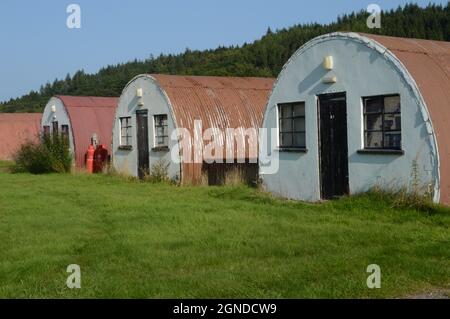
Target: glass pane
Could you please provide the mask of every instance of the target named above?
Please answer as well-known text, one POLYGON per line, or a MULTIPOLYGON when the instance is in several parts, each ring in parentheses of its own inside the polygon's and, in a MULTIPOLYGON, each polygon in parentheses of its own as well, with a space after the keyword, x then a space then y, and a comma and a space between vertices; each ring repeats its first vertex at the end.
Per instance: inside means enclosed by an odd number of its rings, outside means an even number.
POLYGON ((383 148, 382 141, 383 132, 366 132, 365 135, 365 147, 368 148, 383 148))
POLYGON ((295 133, 294 136, 294 146, 297 147, 302 147, 302 148, 306 146, 306 142, 305 133, 295 133))
POLYGON ((168 137, 164 137, 163 140, 163 142, 164 146, 168 146, 169 145, 168 141, 168 137))
POLYGON ((292 119, 288 119, 286 120, 281 120, 281 126, 280 131, 283 132, 291 132, 293 128, 292 125, 292 119))
POLYGON ((304 116, 305 114, 305 107, 304 103, 299 103, 294 105, 293 114, 295 116, 304 116))
POLYGON ((305 131, 305 118, 298 118, 294 119, 294 130, 297 131, 305 131))
POLYGON ((383 111, 384 101, 383 97, 378 97, 380 98, 370 98, 366 99, 365 107, 365 111, 366 113, 373 112, 381 112, 383 111))
POLYGON ((385 144, 385 148, 398 149, 402 148, 401 147, 401 133, 399 132, 388 132, 386 133, 385 134, 385 138, 384 142, 385 144))
POLYGON ((280 145, 283 147, 292 147, 293 143, 292 142, 292 133, 284 133, 280 134, 280 145))
POLYGON ((385 116, 384 125, 384 129, 387 130, 397 130, 397 131, 401 130, 401 118, 400 114, 386 114, 385 116))
POLYGON ((384 101, 385 108, 385 112, 400 112, 400 96, 392 96, 390 97, 386 97, 384 101))
POLYGON ((281 118, 293 117, 292 116, 292 109, 291 105, 281 105, 280 108, 280 114, 281 118))
POLYGON ((368 130, 382 130, 382 114, 368 114, 364 117, 366 118, 365 129, 368 130))

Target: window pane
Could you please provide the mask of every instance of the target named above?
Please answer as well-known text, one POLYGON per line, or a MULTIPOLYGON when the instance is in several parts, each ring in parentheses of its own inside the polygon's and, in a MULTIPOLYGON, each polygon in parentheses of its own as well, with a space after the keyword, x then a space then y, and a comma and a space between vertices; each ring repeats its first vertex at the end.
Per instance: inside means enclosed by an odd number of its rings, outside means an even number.
POLYGON ((390 97, 386 97, 384 101, 385 108, 385 112, 389 113, 394 112, 400 112, 400 96, 392 96, 390 97))
POLYGON ((280 145, 283 147, 292 147, 293 145, 292 139, 293 139, 292 133, 281 133, 280 136, 280 145))
POLYGON ((366 132, 365 135, 365 147, 368 148, 381 148, 383 147, 382 142, 383 133, 381 132, 366 132))
POLYGON ((384 125, 384 129, 389 131, 390 130, 394 130, 398 131, 401 130, 401 118, 400 114, 386 114, 385 116, 384 125))
POLYGON ((365 107, 365 111, 366 113, 377 112, 381 112, 383 111, 384 101, 383 97, 379 97, 381 98, 372 98, 366 99, 365 107))
POLYGON ((399 132, 388 132, 386 133, 385 134, 385 138, 384 142, 385 144, 385 148, 401 149, 401 133, 399 132))
POLYGON ((292 109, 291 105, 280 105, 280 112, 281 118, 287 118, 292 117, 292 109))
POLYGON ((306 146, 306 142, 305 133, 295 133, 294 136, 294 146, 297 147, 304 147, 306 146))
POLYGON ((305 118, 298 118, 294 119, 294 130, 297 131, 305 131, 305 118))
POLYGON ((293 116, 305 116, 305 107, 304 103, 299 103, 294 105, 293 114, 293 116))
POLYGON ((377 130, 382 130, 382 114, 368 114, 364 117, 366 118, 365 129, 366 130, 370 131, 377 130))
POLYGON ((281 126, 280 131, 283 132, 291 132, 293 128, 292 125, 292 119, 288 119, 286 120, 281 120, 281 126))

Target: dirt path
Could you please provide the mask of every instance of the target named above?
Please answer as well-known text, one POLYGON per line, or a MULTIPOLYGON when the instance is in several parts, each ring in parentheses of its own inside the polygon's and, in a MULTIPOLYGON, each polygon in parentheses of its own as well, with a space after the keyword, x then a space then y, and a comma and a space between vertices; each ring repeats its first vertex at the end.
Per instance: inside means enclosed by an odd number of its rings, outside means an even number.
POLYGON ((450 299, 450 289, 436 289, 436 290, 425 292, 420 293, 406 296, 405 299, 450 299))

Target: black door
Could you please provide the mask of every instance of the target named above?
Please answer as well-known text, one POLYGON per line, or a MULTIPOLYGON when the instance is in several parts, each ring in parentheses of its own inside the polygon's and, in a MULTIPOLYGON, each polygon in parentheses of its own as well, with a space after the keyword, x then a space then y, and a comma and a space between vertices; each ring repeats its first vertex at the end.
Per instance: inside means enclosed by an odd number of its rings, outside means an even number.
POLYGON ((136 111, 137 133, 138 160, 138 172, 139 178, 143 179, 149 171, 149 150, 148 127, 148 110, 136 111))
POLYGON ((319 95, 319 138, 321 193, 323 199, 329 199, 349 193, 348 162, 347 125, 346 102, 346 93, 319 95))

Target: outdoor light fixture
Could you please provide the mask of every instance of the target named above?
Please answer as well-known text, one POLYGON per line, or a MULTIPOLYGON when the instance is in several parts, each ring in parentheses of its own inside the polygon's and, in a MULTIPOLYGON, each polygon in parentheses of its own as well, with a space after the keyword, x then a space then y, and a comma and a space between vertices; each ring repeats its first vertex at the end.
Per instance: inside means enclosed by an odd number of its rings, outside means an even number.
POLYGON ((138 88, 136 92, 136 95, 138 98, 142 98, 143 96, 143 92, 142 88, 138 88))
POLYGON ((334 63, 333 56, 326 56, 324 59, 323 64, 323 68, 327 70, 332 70, 334 67, 334 63))
POLYGON ((54 113, 56 112, 56 105, 52 105, 51 108, 51 112, 54 113))
POLYGON ((331 77, 327 77, 323 78, 323 83, 328 84, 338 83, 337 82, 337 77, 335 76, 329 76, 331 77))

